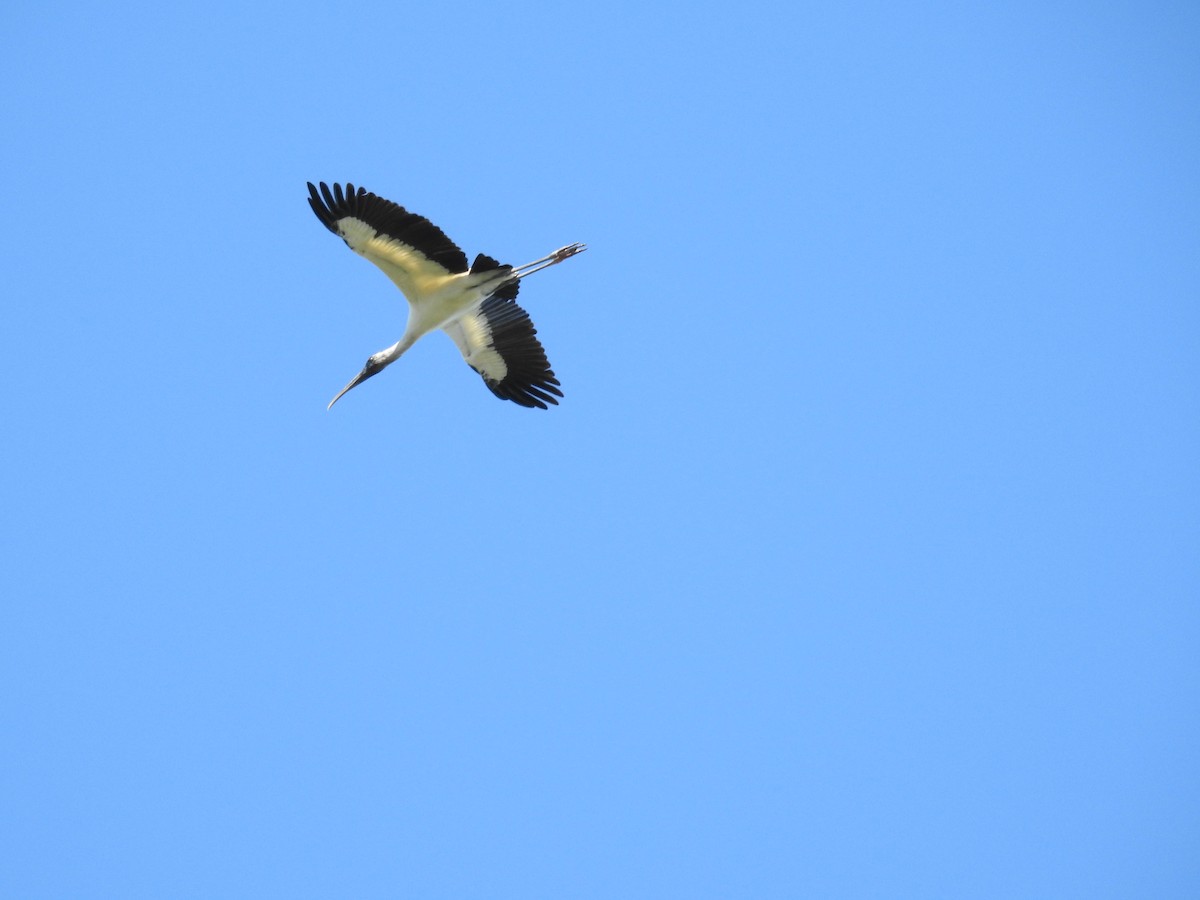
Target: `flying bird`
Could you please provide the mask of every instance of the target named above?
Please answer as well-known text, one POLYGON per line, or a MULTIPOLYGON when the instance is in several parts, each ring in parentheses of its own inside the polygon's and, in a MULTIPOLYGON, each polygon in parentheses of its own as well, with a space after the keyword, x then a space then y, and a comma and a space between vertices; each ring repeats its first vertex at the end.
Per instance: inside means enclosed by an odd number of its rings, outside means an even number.
POLYGON ((395 361, 425 334, 440 328, 449 335, 467 362, 496 396, 526 407, 546 409, 563 396, 529 316, 515 301, 522 278, 557 264, 587 249, 584 244, 573 243, 533 262, 513 268, 481 253, 468 268, 465 253, 429 220, 353 184, 327 186, 323 181, 318 188, 308 182, 309 203, 318 219, 354 251, 379 267, 404 294, 410 307, 406 329, 397 343, 369 357, 363 369, 330 402, 329 409, 345 394, 395 361))

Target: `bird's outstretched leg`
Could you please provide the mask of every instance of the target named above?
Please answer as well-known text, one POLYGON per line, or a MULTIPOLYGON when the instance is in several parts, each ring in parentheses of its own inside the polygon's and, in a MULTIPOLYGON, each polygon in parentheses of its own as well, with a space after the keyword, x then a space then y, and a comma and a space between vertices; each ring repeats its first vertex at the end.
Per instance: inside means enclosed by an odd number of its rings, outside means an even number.
POLYGON ((582 243, 576 243, 560 248, 549 255, 538 260, 514 268, 511 273, 520 279, 528 275, 559 263, 587 249, 586 245, 582 243))

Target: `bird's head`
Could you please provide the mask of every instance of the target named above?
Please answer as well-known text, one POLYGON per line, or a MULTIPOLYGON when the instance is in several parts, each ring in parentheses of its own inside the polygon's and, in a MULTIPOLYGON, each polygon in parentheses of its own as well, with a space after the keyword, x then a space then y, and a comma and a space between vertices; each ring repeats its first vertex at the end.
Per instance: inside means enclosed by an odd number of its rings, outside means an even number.
POLYGON ((331 408, 342 396, 386 367, 386 363, 381 358, 382 354, 376 354, 369 358, 364 367, 330 402, 327 409, 331 408))

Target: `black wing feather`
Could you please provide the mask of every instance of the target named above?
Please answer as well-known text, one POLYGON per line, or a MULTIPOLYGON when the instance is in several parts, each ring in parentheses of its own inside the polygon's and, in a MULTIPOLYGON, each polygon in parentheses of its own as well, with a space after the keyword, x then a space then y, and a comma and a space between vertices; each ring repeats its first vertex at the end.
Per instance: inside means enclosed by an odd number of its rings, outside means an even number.
POLYGON ((406 244, 452 273, 468 272, 467 256, 441 230, 424 217, 410 212, 401 206, 347 182, 344 192, 341 184, 335 183, 331 190, 323 181, 318 188, 308 182, 310 205, 319 220, 332 232, 337 234, 336 221, 346 217, 358 218, 381 234, 406 244))
MULTIPOLYGON (((492 348, 505 360, 507 372, 502 380, 496 382, 481 372, 485 384, 496 396, 516 403, 524 407, 547 409, 547 404, 556 405, 563 395, 559 387, 560 383, 552 370, 528 313, 509 298, 497 293, 485 300, 478 311, 484 316, 490 331, 492 348)), ((513 282, 512 294, 515 298, 517 282, 513 282)))

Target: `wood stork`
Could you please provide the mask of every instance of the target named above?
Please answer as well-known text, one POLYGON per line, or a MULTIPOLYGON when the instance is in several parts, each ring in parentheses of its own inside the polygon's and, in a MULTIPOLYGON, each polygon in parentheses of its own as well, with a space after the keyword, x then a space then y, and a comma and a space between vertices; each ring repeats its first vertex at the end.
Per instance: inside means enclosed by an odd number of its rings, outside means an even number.
POLYGON ((363 370, 332 399, 329 408, 346 393, 395 361, 421 337, 439 327, 450 336, 468 363, 496 396, 529 408, 546 409, 563 395, 527 312, 515 303, 521 278, 555 265, 587 248, 582 243, 571 244, 533 262, 515 268, 480 253, 468 268, 466 255, 439 228, 426 219, 353 184, 327 186, 323 181, 318 188, 308 182, 309 202, 318 219, 354 251, 379 267, 405 295, 410 307, 406 329, 398 342, 368 358, 363 370))

